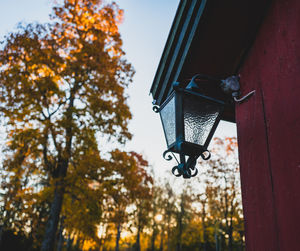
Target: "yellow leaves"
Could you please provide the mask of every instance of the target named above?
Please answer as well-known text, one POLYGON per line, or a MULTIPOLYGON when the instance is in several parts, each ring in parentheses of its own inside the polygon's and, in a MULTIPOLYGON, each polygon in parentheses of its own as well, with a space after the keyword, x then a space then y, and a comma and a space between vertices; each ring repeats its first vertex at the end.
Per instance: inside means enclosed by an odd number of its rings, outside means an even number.
POLYGON ((117 10, 117 15, 115 17, 117 26, 118 25, 119 25, 123 23, 124 17, 124 10, 120 9, 117 10))
POLYGON ((94 190, 96 190, 100 188, 100 186, 99 182, 93 181, 89 183, 88 186, 90 188, 94 190))
POLYGON ((37 75, 32 73, 29 75, 29 80, 33 80, 34 81, 38 79, 37 75))
POLYGON ((32 65, 27 67, 27 69, 30 73, 31 71, 30 77, 34 80, 48 76, 55 76, 55 75, 54 71, 50 69, 47 65, 43 64, 32 64, 32 65))
POLYGON ((82 250, 84 251, 88 251, 91 250, 97 246, 95 241, 93 240, 85 240, 83 244, 82 250))
POLYGON ((107 50, 109 54, 113 57, 118 57, 122 56, 123 52, 116 48, 112 46, 107 49, 107 50))
POLYGON ((37 69, 37 73, 38 73, 40 77, 51 76, 53 74, 53 70, 52 72, 47 66, 43 65, 41 67, 37 69))
MULTIPOLYGON (((59 19, 63 20, 64 24, 65 25, 64 29, 68 29, 66 26, 75 27, 74 31, 78 30, 82 32, 87 32, 92 29, 100 30, 105 33, 112 35, 112 36, 118 34, 118 25, 122 22, 123 18, 123 10, 120 10, 115 3, 108 5, 103 6, 102 1, 86 1, 80 0, 75 2, 69 0, 64 3, 62 8, 55 8, 55 14, 59 19)), ((71 38, 72 34, 68 33, 69 37, 71 38)))
POLYGON ((29 187, 25 188, 21 190, 17 191, 17 192, 16 196, 22 198, 24 198, 24 196, 29 195, 31 195, 33 191, 33 188, 32 187, 29 187))
MULTIPOLYGON (((9 182, 15 189, 14 202, 23 204, 15 211, 26 214, 26 218, 34 221, 37 229, 37 216, 40 216, 40 209, 45 214, 41 217, 44 221, 49 211, 49 203, 53 197, 55 183, 60 182, 59 187, 64 186, 66 191, 63 209, 66 214, 66 230, 79 232, 87 239, 95 239, 95 226, 100 220, 102 207, 104 207, 103 196, 124 196, 124 203, 136 195, 140 197, 150 195, 147 186, 152 182, 144 169, 147 164, 140 156, 131 153, 115 154, 116 160, 111 162, 100 159, 100 153, 107 151, 105 144, 98 146, 96 134, 100 132, 111 137, 126 139, 130 138, 127 127, 127 123, 131 116, 124 91, 133 72, 131 66, 122 57, 121 40, 118 32, 118 25, 122 18, 122 13, 115 4, 103 6, 102 1, 67 0, 62 2, 63 6, 55 8, 55 15, 59 20, 52 26, 42 28, 35 26, 25 27, 23 33, 14 35, 17 39, 12 39, 6 43, 11 45, 0 51, 0 62, 5 61, 5 66, 0 69, 0 86, 4 89, 1 108, 5 113, 11 131, 8 135, 7 147, 9 154, 5 163, 5 170, 11 174, 9 182), (65 170, 65 162, 68 166, 67 176, 61 175, 65 170), (1 57, 3 51, 7 57, 1 57), (120 184, 120 190, 116 189, 120 184)), ((94 246, 94 241, 86 241, 86 250, 94 246)))

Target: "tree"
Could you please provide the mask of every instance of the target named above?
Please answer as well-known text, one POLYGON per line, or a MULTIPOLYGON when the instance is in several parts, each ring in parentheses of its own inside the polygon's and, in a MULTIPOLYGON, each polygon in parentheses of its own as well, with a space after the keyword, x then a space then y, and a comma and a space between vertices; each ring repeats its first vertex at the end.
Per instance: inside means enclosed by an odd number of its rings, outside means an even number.
POLYGON ((147 172, 148 162, 143 157, 143 156, 135 152, 129 152, 129 153, 118 151, 112 152, 111 165, 114 169, 115 175, 107 190, 107 201, 109 205, 109 217, 111 222, 114 223, 117 231, 116 240, 116 245, 115 250, 118 251, 122 225, 129 220, 130 214, 128 210, 130 206, 135 206, 137 201, 143 201, 151 198, 150 187, 153 182, 152 177, 147 172))
POLYGON ((180 251, 183 250, 183 240, 184 232, 186 231, 190 221, 191 221, 192 209, 192 189, 190 185, 191 184, 184 184, 184 188, 180 195, 178 197, 178 203, 176 213, 176 228, 177 232, 176 237, 176 251, 180 251))
POLYGON ((176 213, 175 202, 176 204, 176 196, 170 184, 171 183, 166 182, 165 185, 164 189, 165 191, 162 206, 162 212, 163 216, 166 226, 162 225, 162 232, 165 228, 167 232, 167 251, 168 251, 172 250, 171 243, 172 231, 173 223, 173 219, 176 213))
POLYGON ((205 209, 205 204, 207 204, 207 210, 201 212, 202 222, 205 223, 205 217, 209 216, 214 220, 209 224, 212 224, 214 229, 216 250, 217 250, 221 247, 227 250, 234 250, 234 234, 237 240, 236 243, 242 242, 243 228, 242 210, 240 189, 239 176, 239 171, 237 159, 237 143, 236 138, 226 138, 223 140, 216 137, 212 151, 215 152, 209 161, 201 163, 202 167, 204 166, 203 173, 200 177, 205 180, 205 189, 206 195, 202 202, 203 206, 202 209, 205 209))
MULTIPOLYGON (((162 207, 163 199, 162 197, 163 189, 156 184, 154 184, 151 189, 152 196, 150 214, 151 212, 151 231, 152 229, 151 238, 151 245, 150 249, 151 251, 155 251, 155 242, 156 238, 159 233, 158 222, 156 222, 161 220, 162 219, 156 220, 157 216, 162 217, 161 212, 159 212, 160 208, 161 205, 162 207)), ((161 238, 161 242, 162 244, 162 240, 161 238)), ((163 236, 162 234, 161 237, 163 236)))
MULTIPOLYGON (((101 175, 110 171, 104 170, 103 159, 100 154, 105 146, 98 144, 97 134, 108 135, 110 139, 115 138, 118 142, 123 143, 131 136, 127 129, 127 125, 131 115, 126 101, 127 97, 124 91, 131 79, 134 72, 131 66, 124 58, 118 26, 122 17, 122 12, 115 3, 105 5, 99 0, 64 0, 62 5, 58 5, 53 8, 53 22, 47 25, 33 24, 19 27, 19 32, 11 33, 6 37, 4 47, 0 51, 0 111, 6 122, 6 127, 8 131, 7 152, 3 166, 7 181, 13 192, 5 196, 7 201, 16 201, 20 194, 35 194, 42 193, 40 197, 42 202, 45 193, 51 193, 51 200, 48 208, 49 214, 42 246, 42 250, 53 250, 59 220, 64 196, 71 186, 68 177, 79 170, 81 177, 101 181, 101 175), (35 187, 35 193, 29 193, 30 187, 35 187)), ((28 204, 35 202, 37 198, 29 197, 28 204)), ((4 206, 9 211, 12 206, 8 203, 4 206)), ((23 216, 14 216, 14 220, 20 220, 23 216)), ((29 207, 20 202, 25 210, 29 207)), ((29 217, 25 222, 30 222, 29 217)))
MULTIPOLYGON (((140 168, 137 173, 131 172, 132 178, 131 182, 135 183, 134 188, 135 189, 131 189, 131 197, 133 200, 135 207, 133 214, 135 218, 134 223, 137 230, 137 234, 136 238, 135 249, 136 251, 140 251, 140 235, 144 228, 149 222, 150 218, 149 216, 149 212, 151 208, 151 201, 152 197, 150 185, 153 181, 151 176, 147 174, 145 170, 140 168)), ((144 161, 141 155, 135 154, 134 156, 139 166, 146 166, 149 164, 144 161)))

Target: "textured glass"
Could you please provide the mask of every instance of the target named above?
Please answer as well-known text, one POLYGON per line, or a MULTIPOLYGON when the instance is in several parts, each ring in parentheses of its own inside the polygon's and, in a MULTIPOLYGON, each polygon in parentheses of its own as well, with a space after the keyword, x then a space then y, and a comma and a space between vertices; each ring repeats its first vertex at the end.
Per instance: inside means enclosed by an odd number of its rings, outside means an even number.
POLYGON ((215 122, 218 115, 221 110, 221 106, 218 104, 212 102, 208 102, 207 100, 189 95, 184 95, 184 123, 185 137, 185 141, 203 146, 215 122))
POLYGON ((160 112, 161 119, 163 126, 166 139, 168 147, 176 141, 176 137, 175 118, 175 98, 173 95, 173 98, 164 106, 160 112))

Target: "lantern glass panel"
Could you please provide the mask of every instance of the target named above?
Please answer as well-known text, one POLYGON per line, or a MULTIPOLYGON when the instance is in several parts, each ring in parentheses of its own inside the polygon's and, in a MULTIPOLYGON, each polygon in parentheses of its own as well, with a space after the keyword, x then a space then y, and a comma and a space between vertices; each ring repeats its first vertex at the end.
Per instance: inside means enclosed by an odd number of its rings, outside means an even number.
POLYGON ((173 96, 166 104, 161 110, 160 113, 162 123, 164 130, 165 135, 168 147, 174 143, 175 143, 176 139, 176 127, 175 108, 175 96, 173 96))
POLYGON ((218 116, 222 109, 222 106, 219 104, 201 97, 194 95, 184 94, 183 107, 184 127, 185 137, 185 141, 203 146, 204 145, 215 122, 218 116))

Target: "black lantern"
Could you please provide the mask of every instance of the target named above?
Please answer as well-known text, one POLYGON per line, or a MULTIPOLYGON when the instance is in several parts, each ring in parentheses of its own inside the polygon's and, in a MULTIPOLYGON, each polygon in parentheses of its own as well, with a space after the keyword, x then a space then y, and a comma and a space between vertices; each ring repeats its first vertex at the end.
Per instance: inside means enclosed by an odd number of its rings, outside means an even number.
MULTIPOLYGON (((201 77, 209 81, 220 84, 220 85, 223 90, 222 84, 227 87, 228 87, 225 81, 229 82, 229 78, 224 81, 219 80, 203 75, 197 74, 191 81, 186 88, 182 88, 178 82, 174 83, 172 92, 160 107, 154 107, 154 111, 159 112, 161 119, 168 148, 164 153, 164 158, 171 161, 172 157, 167 153, 178 153, 180 157, 180 163, 172 169, 173 174, 177 176, 183 176, 183 178, 189 178, 195 176, 198 172, 195 167, 196 161, 200 156, 206 160, 210 158, 210 154, 207 148, 219 123, 223 111, 226 104, 224 101, 209 97, 200 93, 198 84, 196 84, 195 79, 201 77)), ((235 92, 238 93, 239 85, 235 91, 231 91, 231 94, 235 92)), ((238 80, 233 79, 235 84, 238 80)))

